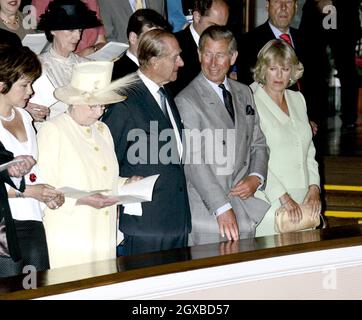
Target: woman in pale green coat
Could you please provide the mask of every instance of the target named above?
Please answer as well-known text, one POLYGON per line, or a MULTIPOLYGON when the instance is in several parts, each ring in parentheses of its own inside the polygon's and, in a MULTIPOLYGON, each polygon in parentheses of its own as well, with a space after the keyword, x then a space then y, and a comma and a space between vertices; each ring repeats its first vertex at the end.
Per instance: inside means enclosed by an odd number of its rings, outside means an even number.
POLYGON ((256 229, 256 237, 275 234, 274 225, 274 219, 275 211, 281 206, 285 207, 292 222, 301 221, 302 215, 300 204, 308 204, 312 206, 312 215, 318 215, 321 211, 320 188, 320 180, 317 163, 315 159, 315 149, 312 139, 312 132, 307 115, 305 99, 300 92, 285 89, 295 83, 302 75, 303 69, 292 47, 283 40, 275 39, 270 41, 260 50, 254 72, 254 82, 252 86, 256 105, 260 118, 260 125, 270 149, 267 178, 265 191, 257 191, 255 196, 267 201, 272 205, 256 229))

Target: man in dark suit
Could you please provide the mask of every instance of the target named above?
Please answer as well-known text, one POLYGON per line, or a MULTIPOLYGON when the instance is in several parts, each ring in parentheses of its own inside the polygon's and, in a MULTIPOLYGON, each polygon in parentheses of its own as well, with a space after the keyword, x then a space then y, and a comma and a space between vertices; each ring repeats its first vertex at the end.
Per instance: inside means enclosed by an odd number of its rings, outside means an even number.
POLYGON ((128 50, 123 54, 121 58, 114 63, 113 73, 112 76, 112 80, 120 78, 126 75, 134 72, 138 70, 139 64, 137 56, 138 45, 141 37, 144 33, 152 29, 159 28, 167 30, 171 30, 171 27, 167 21, 157 12, 151 9, 139 9, 132 14, 129 20, 127 28, 127 34, 129 45, 128 50))
POLYGON ((266 0, 266 9, 268 13, 268 20, 263 24, 243 35, 239 45, 239 54, 237 62, 238 81, 250 85, 253 81, 251 69, 256 65, 257 55, 261 48, 270 40, 276 38, 280 38, 280 35, 287 34, 290 36, 292 45, 297 52, 298 50, 298 38, 297 29, 290 26, 297 10, 297 0, 287 1, 289 0, 266 0))
POLYGON ((191 219, 184 170, 181 160, 183 146, 181 138, 182 126, 180 117, 172 97, 163 87, 167 83, 176 79, 178 70, 183 64, 180 54, 181 50, 173 34, 161 29, 154 29, 145 33, 141 39, 138 50, 138 56, 140 67, 138 71, 139 81, 129 92, 126 100, 111 106, 102 119, 109 127, 114 140, 116 154, 118 159, 120 175, 126 177, 135 175, 146 176, 160 174, 154 188, 152 201, 142 203, 140 208, 132 208, 126 205, 122 207, 120 218, 120 230, 124 233, 123 250, 125 256, 139 253, 171 249, 187 246, 188 234, 191 229, 191 219))
POLYGON ((22 46, 21 40, 20 39, 16 34, 3 29, 0 29, 0 44, 7 44, 17 46, 22 46))
POLYGON ((193 22, 185 29, 175 34, 182 50, 181 56, 185 64, 178 74, 177 80, 167 85, 175 96, 193 80, 200 72, 201 68, 198 56, 198 44, 200 36, 205 29, 211 25, 221 25, 223 26, 227 24, 229 13, 229 8, 227 4, 224 0, 198 0, 194 1, 193 16, 193 22))

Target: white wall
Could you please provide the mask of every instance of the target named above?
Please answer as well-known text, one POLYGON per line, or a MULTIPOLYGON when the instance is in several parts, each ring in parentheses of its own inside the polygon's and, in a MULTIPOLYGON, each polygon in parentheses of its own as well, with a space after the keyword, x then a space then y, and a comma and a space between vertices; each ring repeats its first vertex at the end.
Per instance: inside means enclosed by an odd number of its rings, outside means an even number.
POLYGON ((315 299, 362 299, 362 245, 344 248, 324 250, 249 261, 214 267, 152 277, 119 283, 47 297, 43 299, 174 299, 178 300, 189 299, 315 299))

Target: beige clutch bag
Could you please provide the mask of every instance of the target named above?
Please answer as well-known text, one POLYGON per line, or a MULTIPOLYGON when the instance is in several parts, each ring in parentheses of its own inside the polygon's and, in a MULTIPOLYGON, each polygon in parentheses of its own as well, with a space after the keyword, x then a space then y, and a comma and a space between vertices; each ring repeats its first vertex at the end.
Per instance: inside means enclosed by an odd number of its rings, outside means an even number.
POLYGON ((322 218, 323 224, 323 228, 325 225, 325 221, 320 213, 316 218, 312 218, 311 211, 311 206, 307 205, 300 205, 302 212, 303 216, 301 220, 297 223, 292 223, 289 218, 286 210, 283 206, 276 210, 275 215, 275 231, 279 233, 283 233, 299 231, 307 229, 314 229, 319 226, 322 218))

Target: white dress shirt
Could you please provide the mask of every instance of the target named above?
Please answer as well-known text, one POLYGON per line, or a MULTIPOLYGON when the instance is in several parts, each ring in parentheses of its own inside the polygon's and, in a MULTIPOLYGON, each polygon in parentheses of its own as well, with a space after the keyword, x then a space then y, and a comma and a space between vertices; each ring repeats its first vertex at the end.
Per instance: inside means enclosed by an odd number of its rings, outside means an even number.
POLYGON ((139 66, 139 62, 137 57, 128 50, 126 52, 126 56, 132 60, 137 66, 139 66))
POLYGON ((193 26, 193 24, 191 24, 190 27, 190 31, 195 42, 198 48, 199 44, 200 36, 196 31, 193 26))

